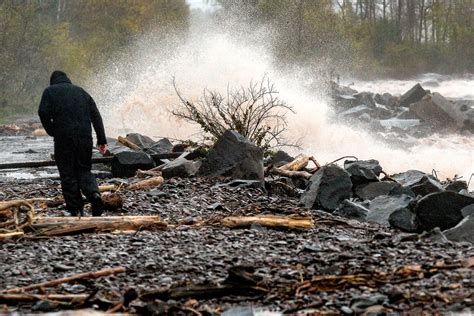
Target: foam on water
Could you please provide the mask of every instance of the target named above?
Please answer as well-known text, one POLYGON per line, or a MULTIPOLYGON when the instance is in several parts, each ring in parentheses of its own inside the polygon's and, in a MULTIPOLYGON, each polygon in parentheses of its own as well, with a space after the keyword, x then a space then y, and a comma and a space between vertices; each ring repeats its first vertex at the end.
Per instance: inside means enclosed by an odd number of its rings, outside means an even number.
MULTIPOLYGON (((201 95, 204 88, 217 89, 225 93, 228 85, 232 87, 247 86, 251 80, 259 80, 265 73, 275 83, 281 98, 294 107, 296 114, 288 114, 289 124, 287 138, 291 140, 301 139, 304 152, 314 155, 322 164, 346 155, 353 155, 361 159, 378 159, 387 172, 392 173, 413 169, 429 172, 435 169, 442 178, 451 177, 455 174, 462 175, 467 180, 474 170, 474 142, 472 138, 460 136, 441 137, 437 136, 421 140, 414 146, 408 149, 396 148, 376 139, 368 132, 355 127, 331 122, 328 117, 331 111, 328 97, 323 87, 307 89, 308 78, 301 69, 291 72, 282 72, 276 67, 267 40, 266 29, 255 29, 243 37, 241 30, 236 37, 232 29, 206 25, 193 25, 189 33, 181 42, 159 40, 152 34, 141 39, 129 53, 112 61, 90 85, 102 111, 108 134, 114 136, 131 131, 139 132, 153 137, 164 136, 185 139, 192 137, 196 138, 199 132, 198 127, 176 120, 168 111, 180 103, 173 89, 171 77, 175 76, 178 87, 185 97, 195 99, 201 95)), ((449 97, 472 98, 473 77, 445 80, 438 77, 436 91, 449 97)), ((422 78, 403 81, 385 80, 355 83, 355 89, 377 92, 403 93, 422 78)), ((423 80, 435 80, 429 73, 423 80)))

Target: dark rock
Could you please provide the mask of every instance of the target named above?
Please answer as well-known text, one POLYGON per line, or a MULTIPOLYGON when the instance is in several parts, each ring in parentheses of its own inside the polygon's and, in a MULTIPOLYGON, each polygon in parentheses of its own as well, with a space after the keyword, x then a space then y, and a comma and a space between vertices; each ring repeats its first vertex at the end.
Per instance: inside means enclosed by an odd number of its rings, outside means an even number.
POLYGON ((459 223, 454 227, 443 232, 447 239, 452 241, 459 242, 469 242, 474 244, 474 215, 470 215, 465 218, 459 223))
POLYGON ((41 300, 36 302, 32 305, 31 310, 37 312, 50 312, 55 310, 58 306, 58 305, 50 301, 47 301, 41 300))
POLYGON ((455 104, 447 100, 441 95, 437 93, 433 93, 432 95, 428 95, 418 102, 411 105, 410 110, 427 123, 438 128, 457 129, 461 129, 465 124, 465 120, 470 121, 465 112, 461 111, 455 104))
POLYGON ((228 176, 235 179, 258 180, 263 182, 264 178, 263 157, 263 150, 250 142, 244 137, 235 131, 228 130, 221 136, 214 146, 208 153, 199 170, 198 174, 201 176, 228 176))
POLYGON ((121 152, 115 155, 112 161, 112 173, 114 177, 133 177, 138 169, 145 170, 152 169, 155 165, 154 160, 147 154, 143 152, 129 151, 124 151, 126 152, 121 152))
POLYGON ((156 142, 155 142, 148 147, 146 148, 146 152, 150 153, 151 154, 164 154, 169 153, 172 151, 173 147, 172 143, 167 138, 163 138, 156 142))
POLYGON ((388 195, 391 196, 395 196, 404 194, 413 198, 417 197, 416 196, 415 194, 409 187, 399 186, 400 187, 395 187, 389 191, 388 195))
POLYGON ((445 230, 453 227, 459 223, 463 218, 461 211, 464 207, 474 203, 474 197, 469 197, 455 192, 447 191, 442 192, 432 193, 427 195, 418 201, 414 209, 417 218, 423 229, 428 230, 438 227, 442 230, 445 230))
POLYGON ((464 189, 468 190, 467 182, 463 180, 456 180, 452 182, 451 182, 445 186, 445 190, 450 191, 459 192, 464 189))
POLYGON ((444 191, 444 189, 440 183, 434 179, 433 179, 429 177, 425 176, 416 184, 411 186, 411 190, 417 195, 424 196, 431 193, 440 192, 444 191))
POLYGON ((285 152, 281 150, 278 150, 277 152, 272 155, 267 159, 265 164, 269 165, 270 164, 276 166, 274 167, 279 167, 285 164, 294 160, 294 158, 285 152))
POLYGON ((224 185, 231 187, 248 188, 262 188, 263 186, 262 182, 259 180, 250 180, 236 179, 229 182, 224 185))
POLYGON ((131 149, 118 142, 116 139, 112 138, 107 138, 108 147, 108 151, 112 154, 115 155, 121 152, 133 152, 135 151, 131 149))
POLYGON ((398 101, 398 99, 390 94, 391 93, 385 93, 381 95, 380 94, 376 94, 374 97, 374 101, 377 103, 387 106, 391 107, 395 107, 397 105, 398 101))
POLYGON ((344 200, 341 204, 336 210, 333 214, 336 215, 347 218, 354 219, 361 221, 365 221, 369 210, 363 206, 355 202, 348 200, 344 200))
POLYGON ((360 105, 355 107, 354 107, 339 113, 338 114, 339 116, 344 117, 348 117, 352 118, 355 117, 359 117, 363 114, 369 114, 370 116, 370 113, 374 112, 374 109, 366 105, 360 105))
POLYGON ((407 208, 401 208, 391 213, 388 219, 390 226, 394 227, 406 232, 413 233, 418 232, 419 228, 415 214, 407 208))
POLYGON ((364 312, 369 307, 377 305, 381 305, 388 302, 388 298, 386 295, 380 294, 375 294, 370 296, 356 297, 355 297, 351 300, 350 307, 356 314, 364 312))
POLYGON ((400 106, 408 106, 413 103, 420 101, 427 93, 426 90, 423 89, 419 83, 418 83, 400 97, 400 106))
POLYGON ((142 149, 148 148, 155 143, 155 141, 149 137, 138 133, 131 133, 126 135, 126 139, 130 141, 141 148, 142 149))
POLYGON ((408 208, 412 200, 411 196, 403 195, 398 196, 381 196, 377 197, 370 202, 369 207, 369 212, 367 215, 367 221, 375 222, 383 225, 390 226, 389 219, 390 215, 395 211, 408 208))
POLYGON ((420 181, 423 177, 427 176, 432 177, 427 174, 423 172, 416 170, 408 170, 408 171, 396 174, 390 177, 403 186, 408 187, 409 187, 416 184, 420 182, 420 181))
POLYGON ((383 181, 378 182, 371 182, 367 184, 357 185, 354 191, 356 196, 363 200, 372 200, 378 196, 385 195, 389 195, 390 192, 394 192, 397 189, 401 189, 402 188, 400 184, 395 182, 383 181))
POLYGON ((164 178, 180 177, 184 178, 185 177, 190 177, 195 175, 199 169, 201 165, 201 161, 191 161, 184 158, 178 158, 164 165, 162 169, 162 174, 164 178))
POLYGON ((378 177, 382 171, 382 168, 377 160, 370 160, 348 161, 346 160, 344 163, 344 167, 346 171, 350 174, 352 183, 355 185, 370 182, 379 181, 378 177))
POLYGON ((328 166, 324 166, 315 173, 310 179, 310 187, 303 195, 301 199, 302 203, 307 207, 313 209, 320 209, 328 211, 332 211, 336 209, 343 200, 348 199, 352 196, 352 184, 349 173, 340 167, 333 165, 328 166))
POLYGON ((353 95, 357 100, 360 103, 358 104, 363 104, 369 107, 374 108, 376 107, 376 103, 371 93, 367 92, 361 92, 353 95))
POLYGON ((461 214, 462 212, 463 217, 472 216, 474 217, 474 204, 470 204, 472 205, 469 205, 461 209, 461 214))

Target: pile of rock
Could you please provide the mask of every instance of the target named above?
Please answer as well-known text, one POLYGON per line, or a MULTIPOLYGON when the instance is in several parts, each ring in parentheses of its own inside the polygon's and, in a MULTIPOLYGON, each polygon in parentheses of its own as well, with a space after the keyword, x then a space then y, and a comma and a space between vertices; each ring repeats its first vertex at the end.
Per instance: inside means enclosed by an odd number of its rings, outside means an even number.
POLYGON ((363 124, 368 124, 372 129, 408 134, 417 137, 424 136, 438 132, 467 132, 474 133, 474 105, 472 100, 464 100, 450 101, 438 93, 425 90, 419 83, 399 97, 387 93, 381 94, 376 94, 368 92, 358 92, 347 87, 342 87, 332 83, 332 95, 338 119, 349 120, 356 120, 363 124))
POLYGON ((327 165, 320 168, 308 169, 286 176, 269 172, 270 167, 279 166, 292 161, 292 157, 281 151, 264 160, 263 151, 235 131, 227 131, 221 137, 207 152, 192 146, 172 145, 169 140, 163 139, 157 142, 138 134, 127 135, 127 139, 141 148, 134 150, 112 145, 111 149, 115 154, 112 171, 116 177, 133 176, 137 169, 152 169, 158 164, 163 178, 184 177, 226 177, 240 181, 244 184, 264 188, 271 194, 285 194, 299 197, 302 204, 308 209, 325 211, 340 216, 361 221, 373 222, 411 233, 420 233, 438 228, 443 231, 449 240, 474 242, 474 237, 471 232, 474 219, 474 196, 469 192, 466 181, 458 180, 450 180, 442 183, 435 176, 416 170, 410 170, 390 176, 385 173, 377 160, 345 160, 343 167, 333 164, 327 165), (162 159, 156 162, 150 152, 165 154, 176 152, 176 148, 184 150, 176 160, 162 159), (284 190, 278 190, 283 186, 284 190))

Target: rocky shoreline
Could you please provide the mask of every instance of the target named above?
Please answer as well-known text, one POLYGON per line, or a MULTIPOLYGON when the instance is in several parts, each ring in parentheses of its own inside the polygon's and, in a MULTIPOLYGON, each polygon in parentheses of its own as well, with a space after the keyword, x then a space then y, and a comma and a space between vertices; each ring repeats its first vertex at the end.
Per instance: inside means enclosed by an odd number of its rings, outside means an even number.
MULTIPOLYGON (((105 172, 99 182, 121 196, 123 204, 106 212, 106 216, 159 216, 167 228, 154 231, 140 228, 130 232, 118 231, 47 237, 31 230, 17 238, 6 238, 0 241, 0 275, 0 312, 38 312, 90 308, 102 311, 126 312, 144 315, 178 314, 191 315, 249 315, 258 309, 287 314, 371 314, 376 313, 427 314, 444 314, 450 312, 472 312, 474 280, 473 212, 474 196, 469 190, 467 181, 456 178, 441 180, 434 175, 411 169, 394 175, 386 174, 377 160, 346 159, 321 166, 315 158, 302 154, 294 158, 281 151, 265 158, 262 150, 234 131, 228 131, 210 148, 190 143, 173 144, 167 138, 156 141, 139 133, 109 141, 112 158, 110 168, 100 168, 105 172), (223 226, 223 219, 231 216, 277 216, 284 219, 309 218, 312 226, 296 229, 291 226, 275 229, 265 223, 234 229, 223 226), (96 278, 62 283, 53 289, 40 287, 18 301, 19 297, 7 295, 12 289, 68 276, 118 267, 121 273, 96 278), (83 299, 64 302, 49 298, 47 294, 68 296, 79 295, 83 299), (143 177, 158 180, 153 184, 131 190, 143 177), (180 157, 168 160, 165 155, 180 157)), ((415 135, 420 124, 431 134, 440 122, 438 116, 429 116, 423 107, 445 109, 446 101, 417 85, 401 97, 352 92, 349 88, 334 85, 333 92, 338 115, 356 118, 395 134, 415 135), (401 127, 408 120, 418 120, 418 124, 401 127), (384 126, 383 120, 397 121, 396 125, 384 126)), ((54 179, 0 181, 0 201, 35 201, 35 217, 40 218, 60 218, 66 211, 60 197, 60 182, 54 179)), ((470 109, 454 105, 444 132, 471 133, 470 109)))

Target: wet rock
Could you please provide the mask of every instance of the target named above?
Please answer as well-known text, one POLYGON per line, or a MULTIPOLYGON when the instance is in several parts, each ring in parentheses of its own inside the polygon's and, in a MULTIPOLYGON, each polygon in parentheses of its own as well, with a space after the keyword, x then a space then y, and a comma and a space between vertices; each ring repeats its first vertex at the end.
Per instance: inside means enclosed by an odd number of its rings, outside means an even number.
POLYGON ((406 92, 400 97, 400 106, 408 106, 413 103, 420 101, 427 93, 418 82, 416 85, 406 92))
MULTIPOLYGON (((367 221, 374 222, 384 225, 388 226, 390 225, 389 221, 390 215, 394 212, 399 210, 408 208, 412 200, 411 196, 403 195, 398 196, 381 196, 377 197, 370 202, 369 207, 369 212, 367 215, 367 221)), ((406 214, 405 212, 401 214, 406 214)))
POLYGON ((141 148, 142 149, 148 148, 155 143, 155 141, 149 137, 138 133, 130 133, 126 135, 126 139, 130 141, 141 148))
POLYGON ((447 239, 452 241, 459 242, 469 242, 474 244, 474 215, 470 215, 465 218, 459 223, 454 227, 447 230, 443 232, 447 239))
POLYGON ((459 192, 462 190, 466 190, 468 189, 467 182, 463 180, 457 180, 451 182, 445 186, 445 190, 450 191, 459 192))
POLYGON ((401 185, 399 183, 387 181, 382 181, 378 182, 371 182, 367 184, 358 185, 354 190, 356 196, 363 200, 371 200, 379 196, 383 195, 387 195, 397 189, 401 189, 401 185))
POLYGON ((364 312, 368 308, 372 306, 379 305, 381 305, 388 302, 388 298, 386 295, 380 294, 373 294, 375 295, 367 296, 363 296, 354 298, 351 300, 350 307, 355 313, 360 313, 364 312))
POLYGON ((389 119, 381 120, 379 121, 381 125, 382 126, 387 129, 397 128, 400 129, 405 130, 409 130, 409 129, 420 125, 420 120, 418 119, 407 119, 395 118, 391 118, 389 119))
POLYGON ((433 93, 432 95, 428 95, 418 102, 411 105, 410 110, 426 122, 435 127, 440 128, 446 128, 461 129, 464 125, 466 120, 469 120, 465 113, 461 111, 456 105, 446 99, 438 93, 433 93))
POLYGON ((474 217, 474 204, 472 204, 467 206, 463 208, 462 208, 461 212, 463 216, 463 217, 472 216, 474 217))
POLYGON ((264 178, 263 157, 263 150, 250 142, 244 137, 235 131, 228 130, 221 136, 214 146, 208 153, 199 170, 198 174, 201 176, 228 176, 235 179, 258 180, 263 182, 264 178))
POLYGON ((376 107, 376 103, 372 95, 372 93, 366 92, 361 92, 353 95, 357 100, 359 103, 367 106, 371 108, 375 108, 376 107))
POLYGON ((31 311, 40 312, 50 312, 55 310, 58 306, 58 305, 50 301, 46 301, 40 300, 33 304, 31 308, 33 310, 31 311))
POLYGON ((350 117, 348 118, 355 117, 359 117, 364 114, 369 114, 369 115, 375 110, 364 104, 361 105, 357 106, 344 111, 338 114, 341 117, 350 117))
POLYGON ((392 175, 393 176, 390 177, 403 186, 408 187, 409 187, 416 184, 420 182, 423 177, 427 176, 432 177, 427 174, 423 172, 416 170, 409 170, 407 171, 392 175))
POLYGON ((268 165, 274 165, 275 167, 279 167, 285 164, 294 160, 294 158, 284 151, 280 150, 279 150, 274 154, 270 157, 271 158, 266 159, 265 164, 268 165))
POLYGON ((310 185, 301 198, 302 203, 308 208, 313 209, 320 209, 328 211, 332 211, 336 209, 343 200, 348 199, 352 196, 352 184, 349 173, 340 167, 333 165, 328 166, 324 166, 315 173, 310 179, 310 185))
POLYGON ((391 107, 395 107, 397 105, 398 101, 398 99, 390 94, 391 93, 383 93, 382 95, 380 94, 376 94, 374 97, 374 101, 377 103, 387 106, 391 107))
POLYGON ((155 165, 154 160, 147 154, 143 152, 137 151, 125 151, 119 153, 115 155, 112 161, 112 173, 114 177, 133 177, 138 169, 145 170, 152 169, 155 165))
POLYGON ((474 203, 474 197, 469 197, 455 192, 447 191, 442 192, 432 193, 427 195, 418 201, 414 209, 416 215, 422 228, 426 230, 430 230, 438 226, 442 231, 456 226, 463 218, 461 211, 464 207, 474 203))
POLYGON ((195 175, 199 169, 201 165, 201 161, 191 161, 184 158, 178 158, 172 161, 171 161, 165 165, 162 169, 162 174, 164 178, 180 177, 184 178, 185 177, 190 177, 195 175))
POLYGON ((370 160, 348 161, 346 160, 344 163, 344 167, 346 171, 350 174, 351 180, 354 185, 370 182, 379 181, 378 177, 382 171, 382 168, 377 160, 370 160))
POLYGON ((361 221, 365 221, 367 215, 369 211, 367 208, 362 205, 352 201, 348 200, 344 200, 341 204, 336 210, 333 214, 336 215, 347 218, 354 219, 361 221))
POLYGON ((164 154, 169 153, 171 152, 173 148, 173 144, 167 138, 163 138, 156 142, 155 142, 149 146, 145 151, 151 154, 164 154))
POLYGON ((388 221, 391 227, 397 228, 405 232, 414 233, 419 231, 419 226, 415 215, 412 211, 407 208, 401 208, 391 213, 389 217, 388 221))
POLYGON ((434 179, 431 178, 424 175, 418 183, 411 186, 411 190, 416 194, 414 195, 426 196, 427 194, 444 191, 444 189, 440 183, 434 179))

